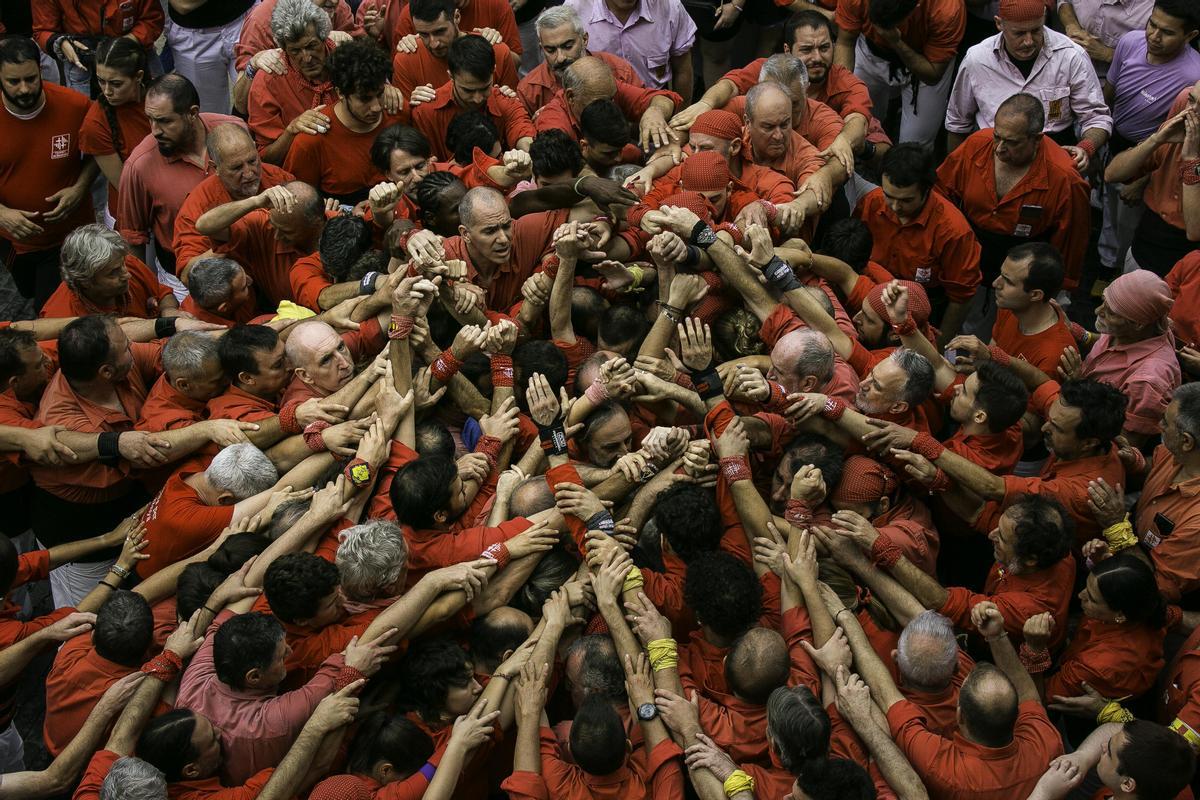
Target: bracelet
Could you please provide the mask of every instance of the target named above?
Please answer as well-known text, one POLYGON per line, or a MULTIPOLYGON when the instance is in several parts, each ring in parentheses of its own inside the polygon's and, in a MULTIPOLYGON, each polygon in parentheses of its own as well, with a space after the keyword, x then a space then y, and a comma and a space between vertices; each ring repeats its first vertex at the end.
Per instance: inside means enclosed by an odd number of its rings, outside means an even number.
POLYGON ((294 400, 284 405, 281 409, 278 416, 281 432, 291 435, 299 434, 303 431, 296 418, 297 410, 302 401, 294 400))
POLYGON ((322 433, 324 430, 330 427, 329 423, 323 420, 318 420, 311 423, 304 429, 303 436, 304 441, 309 450, 315 453, 325 452, 328 448, 323 438, 322 433))
POLYGON ((119 564, 114 563, 110 568, 110 571, 114 573, 123 580, 129 578, 131 574, 131 570, 127 569, 119 564))
POLYGON ((215 618, 218 615, 216 611, 213 610, 206 605, 201 608, 210 614, 215 618))
POLYGON ((1096 157, 1097 149, 1096 145, 1091 140, 1085 139, 1081 139, 1076 146, 1087 153, 1090 159, 1094 159, 1096 157))
POLYGON ((339 671, 335 679, 334 691, 339 691, 358 680, 366 680, 367 676, 354 667, 343 666, 339 671))
POLYGON ((668 319, 677 324, 681 322, 685 313, 684 309, 672 305, 662 301, 655 301, 662 312, 667 315, 668 319))
POLYGON ((703 401, 722 396, 724 392, 723 384, 717 370, 711 364, 702 370, 692 370, 691 376, 695 390, 700 396, 703 401))
POLYGON ((155 320, 154 324, 155 338, 164 338, 173 336, 176 331, 177 320, 173 317, 164 318, 160 317, 155 320))
POLYGON ((912 452, 922 456, 931 462, 935 461, 942 455, 946 448, 943 444, 927 433, 922 432, 917 434, 908 449, 912 452))
POLYGON ((108 588, 114 592, 119 591, 119 587, 113 585, 109 583, 105 580, 101 580, 99 584, 108 588))
POLYGON ((369 463, 366 460, 356 457, 347 464, 343 470, 343 473, 353 486, 360 488, 368 484, 374 475, 369 463))
POLYGON ((509 550, 504 542, 496 542, 486 548, 481 552, 479 557, 490 559, 496 561, 498 570, 505 568, 511 562, 511 555, 509 550))
POLYGON ((883 535, 879 535, 872 544, 870 551, 870 557, 877 566, 884 568, 892 568, 903 555, 899 546, 883 535))
POLYGON ((374 293, 376 284, 379 274, 377 271, 372 271, 365 274, 359 283, 359 295, 364 296, 369 295, 374 293))
POLYGON ((678 667, 678 660, 677 643, 672 637, 649 642, 646 647, 651 667, 655 672, 678 667))
POLYGON ((901 337, 914 335, 917 331, 917 325, 913 318, 909 316, 901 324, 892 324, 892 331, 901 337))
POLYGON ((602 404, 610 398, 610 393, 607 386, 601 378, 597 377, 588 387, 584 393, 585 398, 597 406, 602 404))
POLYGON ((142 666, 141 672, 164 683, 171 683, 183 668, 182 658, 169 650, 165 650, 142 666))
POLYGON ((1008 638, 1008 633, 1006 630, 992 637, 984 637, 984 641, 988 643, 992 643, 1004 638, 1008 638))
POLYGON ((723 789, 727 798, 733 798, 736 794, 747 791, 753 793, 755 786, 755 782, 753 778, 740 769, 736 769, 727 777, 723 783, 723 789))
POLYGON ((637 293, 645 290, 641 285, 645 273, 641 266, 631 265, 626 268, 632 276, 632 281, 630 285, 624 289, 624 293, 637 293))
POLYGON ((248 81, 252 81, 258 71, 252 61, 247 63, 247 67, 244 71, 245 76, 248 81))
POLYGON ((97 460, 109 466, 115 465, 120 459, 119 440, 120 432, 107 431, 99 433, 97 444, 98 456, 97 460))
POLYGON ((687 255, 680 265, 691 267, 697 266, 700 262, 701 258, 701 249, 691 244, 685 244, 687 255))
POLYGON ((589 176, 581 176, 574 182, 573 187, 573 192, 582 197, 587 196, 583 193, 579 191, 579 184, 589 176))
POLYGON ((991 360, 1000 366, 1005 367, 1009 366, 1012 357, 1003 349, 996 345, 989 345, 988 348, 991 360))
POLYGON ((499 459, 500 452, 504 444, 499 438, 489 435, 484 435, 477 441, 474 452, 484 455, 487 459, 489 464, 489 471, 494 470, 499 459))
POLYGON ((1125 723, 1131 721, 1135 718, 1133 714, 1123 707, 1119 702, 1114 700, 1106 704, 1097 715, 1097 722, 1101 724, 1111 722, 1125 723))
POLYGON ((414 319, 410 316, 401 316, 393 315, 390 320, 387 332, 388 340, 400 340, 407 339, 414 326, 414 319))
POLYGON ((513 365, 512 356, 505 354, 492 354, 490 363, 493 388, 501 387, 506 388, 513 388, 513 365))
POLYGON ((810 504, 806 501, 796 498, 789 498, 786 502, 784 515, 786 520, 793 525, 799 527, 806 527, 813 521, 813 512, 810 504))
POLYGON ((639 567, 633 566, 627 574, 624 580, 622 588, 622 594, 639 590, 644 586, 644 577, 639 567))
POLYGON ((430 366, 430 376, 444 384, 448 383, 451 379, 461 368, 461 363, 455 356, 450 348, 445 349, 447 350, 442 351, 430 366))
POLYGON ((437 769, 436 765, 430 762, 427 762, 419 771, 428 781, 432 781, 437 769))
POLYGON ((1134 546, 1139 543, 1127 513, 1124 519, 1105 528, 1102 533, 1111 553, 1116 553, 1134 546))
POLYGON ((549 455, 558 456, 567 454, 568 450, 566 436, 561 418, 547 427, 539 425, 539 437, 543 450, 549 455))
POLYGON ((716 240, 716 235, 711 226, 702 220, 698 220, 691 232, 688 241, 691 244, 703 250, 707 250, 716 240))
POLYGON ((826 402, 823 408, 819 413, 825 419, 832 421, 838 420, 844 413, 846 409, 846 404, 842 401, 833 397, 827 397, 826 402))
POLYGON ((854 611, 848 608, 842 607, 834 616, 835 623, 840 617, 840 613, 848 613, 855 617, 854 611))
POLYGON ((596 530, 611 535, 615 532, 615 522, 611 513, 607 510, 601 510, 588 519, 585 524, 588 530, 596 530))
POLYGON ((1200 735, 1181 719, 1177 717, 1168 727, 1173 731, 1181 736, 1192 745, 1193 749, 1200 749, 1200 735))
MULTIPOLYGON (((757 202, 764 208, 767 217, 770 222, 774 222, 776 220, 778 213, 778 206, 769 200, 761 199, 757 202)), ((737 7, 740 9, 743 7, 737 7)))
POLYGON ((773 255, 771 259, 761 269, 763 276, 771 286, 784 293, 803 287, 788 264, 777 255, 773 255))
POLYGON ((942 469, 938 468, 933 479, 927 488, 930 493, 942 493, 948 491, 951 487, 951 482, 946 472, 942 469))
POLYGON ((752 480, 752 473, 748 460, 745 455, 722 457, 719 462, 721 473, 729 484, 732 484, 742 480, 752 480))
POLYGON ((1048 649, 1035 650, 1026 643, 1022 643, 1019 649, 1019 658, 1022 664, 1031 675, 1045 672, 1051 665, 1051 657, 1048 649))
POLYGON ((1180 179, 1183 184, 1188 186, 1200 184, 1200 159, 1192 159, 1182 163, 1179 168, 1179 173, 1180 179))

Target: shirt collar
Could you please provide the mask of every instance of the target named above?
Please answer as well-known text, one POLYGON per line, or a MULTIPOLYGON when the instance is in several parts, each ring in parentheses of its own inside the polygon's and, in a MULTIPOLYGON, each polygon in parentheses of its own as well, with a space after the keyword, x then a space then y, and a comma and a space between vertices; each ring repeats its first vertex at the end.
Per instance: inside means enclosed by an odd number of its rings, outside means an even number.
POLYGON ((606 21, 620 28, 632 27, 638 20, 642 20, 650 24, 654 24, 654 18, 648 12, 646 8, 646 0, 641 0, 626 22, 622 23, 608 7, 604 0, 595 0, 593 7, 592 22, 606 21))

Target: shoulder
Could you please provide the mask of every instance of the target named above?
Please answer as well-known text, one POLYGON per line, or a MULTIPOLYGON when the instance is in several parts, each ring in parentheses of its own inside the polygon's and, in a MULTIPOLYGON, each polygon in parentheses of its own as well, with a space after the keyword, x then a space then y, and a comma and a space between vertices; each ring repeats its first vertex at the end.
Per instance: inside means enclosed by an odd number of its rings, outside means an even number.
POLYGON ((78 114, 82 120, 92 102, 88 97, 76 91, 54 84, 43 82, 43 90, 46 95, 48 104, 52 103, 60 109, 67 109, 78 114))

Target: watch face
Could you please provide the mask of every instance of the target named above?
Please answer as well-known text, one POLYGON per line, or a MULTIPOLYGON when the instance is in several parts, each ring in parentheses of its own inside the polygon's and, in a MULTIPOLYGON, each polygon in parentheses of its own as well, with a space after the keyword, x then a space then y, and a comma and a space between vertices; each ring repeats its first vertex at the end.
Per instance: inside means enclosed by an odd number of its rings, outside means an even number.
POLYGON ((710 245, 716 241, 716 234, 711 227, 706 227, 697 234, 697 244, 704 246, 710 245))
POLYGON ((657 714, 657 707, 652 703, 647 703, 639 706, 638 709, 638 715, 639 719, 648 721, 654 718, 657 714))

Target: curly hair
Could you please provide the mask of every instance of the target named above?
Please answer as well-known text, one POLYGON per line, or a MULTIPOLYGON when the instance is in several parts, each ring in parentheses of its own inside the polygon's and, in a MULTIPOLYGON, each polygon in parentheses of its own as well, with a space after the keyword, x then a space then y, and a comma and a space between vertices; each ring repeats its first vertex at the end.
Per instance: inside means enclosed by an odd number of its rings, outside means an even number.
POLYGON ((762 612, 762 585, 747 564, 728 553, 717 551, 698 555, 688 564, 684 589, 684 601, 695 611, 697 619, 719 636, 729 639, 735 638, 755 624, 762 612))
POLYGON ((359 40, 340 45, 330 54, 328 67, 332 84, 342 97, 380 93, 391 76, 392 66, 386 54, 376 45, 370 42, 359 40))
POLYGON ((1009 505, 1005 512, 1013 522, 1015 534, 1014 550, 1018 560, 1022 563, 1033 559, 1036 569, 1045 569, 1060 561, 1070 551, 1074 541, 1074 521, 1065 508, 1056 500, 1042 495, 1025 494, 1009 505))

